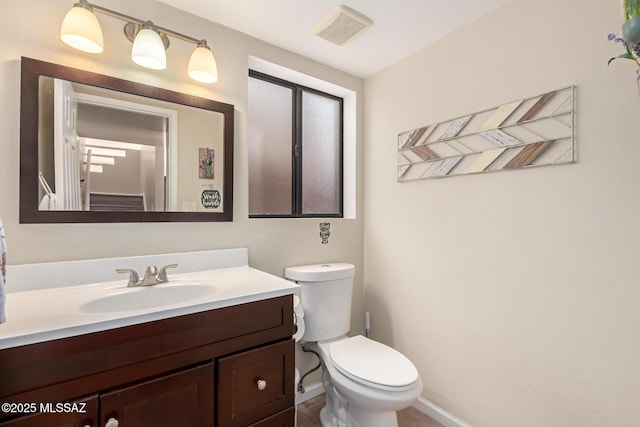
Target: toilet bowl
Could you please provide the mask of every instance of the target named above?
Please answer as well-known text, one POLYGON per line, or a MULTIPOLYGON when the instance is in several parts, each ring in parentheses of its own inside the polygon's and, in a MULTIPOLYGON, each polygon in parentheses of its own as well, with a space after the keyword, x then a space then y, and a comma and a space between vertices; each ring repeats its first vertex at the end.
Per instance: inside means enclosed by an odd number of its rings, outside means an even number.
POLYGON ((335 408, 330 408, 321 415, 323 427, 351 426, 384 427, 397 426, 396 412, 409 406, 418 398, 423 388, 421 380, 414 366, 403 354, 387 346, 359 335, 354 337, 345 337, 331 342, 315 343, 306 343, 306 347, 315 351, 320 355, 323 365, 323 383, 328 396, 335 391, 340 402, 331 402, 337 406, 346 406, 343 414, 335 415, 335 408))
POLYGON ((350 324, 351 296, 355 268, 352 264, 338 263, 290 267, 285 270, 285 276, 301 285, 301 301, 305 316, 304 349, 315 352, 319 357, 323 368, 322 380, 326 395, 326 405, 320 412, 322 427, 397 427, 396 411, 409 407, 419 396, 423 386, 417 370, 410 360, 393 348, 359 335, 352 337, 347 336, 350 324))

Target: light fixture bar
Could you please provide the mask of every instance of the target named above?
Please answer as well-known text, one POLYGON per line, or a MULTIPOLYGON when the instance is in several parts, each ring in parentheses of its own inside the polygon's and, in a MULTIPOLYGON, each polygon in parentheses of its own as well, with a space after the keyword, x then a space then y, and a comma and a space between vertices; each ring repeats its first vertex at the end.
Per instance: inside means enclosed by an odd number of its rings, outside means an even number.
MULTIPOLYGON (((142 26, 148 24, 149 21, 142 20, 107 8, 91 3, 86 0, 80 0, 80 4, 90 8, 95 12, 99 12, 103 14, 123 21, 141 25, 142 26)), ((194 38, 178 32, 153 24, 154 29, 160 32, 193 44, 197 45, 203 40, 194 38)))
POLYGON ((133 42, 131 57, 132 61, 143 67, 156 70, 165 70, 167 65, 166 51, 169 46, 169 36, 192 44, 196 45, 189 61, 187 69, 189 77, 197 81, 205 83, 215 83, 218 79, 217 63, 214 56, 205 39, 198 39, 173 30, 155 25, 152 21, 147 21, 92 3, 87 0, 79 0, 67 14, 61 27, 60 37, 63 42, 76 49, 89 53, 101 53, 103 49, 103 37, 99 22, 96 18, 96 12, 125 22, 124 33, 128 40, 133 42))

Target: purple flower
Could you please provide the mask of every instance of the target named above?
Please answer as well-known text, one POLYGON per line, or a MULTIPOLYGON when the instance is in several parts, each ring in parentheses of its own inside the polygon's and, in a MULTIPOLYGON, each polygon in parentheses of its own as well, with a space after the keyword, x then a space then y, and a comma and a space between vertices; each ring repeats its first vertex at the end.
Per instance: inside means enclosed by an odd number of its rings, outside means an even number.
POLYGON ((626 47, 626 42, 623 38, 617 37, 617 35, 613 33, 609 33, 607 37, 608 41, 612 41, 618 44, 625 45, 626 47))
POLYGON ((640 68, 640 43, 636 43, 632 45, 626 42, 623 38, 617 37, 617 35, 613 33, 608 33, 607 40, 623 46, 626 52, 622 54, 612 58, 608 62, 608 64, 617 59, 628 59, 634 61, 640 68))

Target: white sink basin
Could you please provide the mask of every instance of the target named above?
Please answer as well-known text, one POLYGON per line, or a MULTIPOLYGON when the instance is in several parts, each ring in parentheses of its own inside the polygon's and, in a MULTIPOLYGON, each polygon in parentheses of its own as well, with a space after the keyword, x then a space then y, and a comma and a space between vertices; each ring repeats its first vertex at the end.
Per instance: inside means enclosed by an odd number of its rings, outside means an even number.
POLYGON ((81 304, 77 307, 77 311, 83 313, 109 313, 124 312, 160 308, 173 305, 185 303, 203 298, 216 293, 216 288, 210 285, 194 284, 162 285, 119 289, 104 296, 89 300, 81 304))

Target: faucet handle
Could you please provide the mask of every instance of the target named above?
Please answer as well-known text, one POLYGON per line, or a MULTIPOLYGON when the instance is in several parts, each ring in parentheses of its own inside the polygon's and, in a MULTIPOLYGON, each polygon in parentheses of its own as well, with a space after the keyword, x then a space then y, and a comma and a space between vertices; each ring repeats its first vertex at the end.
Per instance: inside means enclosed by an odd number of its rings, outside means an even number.
POLYGON ((128 287, 132 287, 137 285, 139 281, 139 277, 136 271, 132 269, 116 269, 115 271, 118 273, 129 273, 130 277, 129 275, 128 287))
POLYGON ((178 263, 173 263, 175 264, 170 264, 163 267, 162 267, 157 275, 159 281, 163 283, 164 283, 168 282, 168 278, 167 274, 166 269, 170 268, 174 268, 178 267, 178 263))

